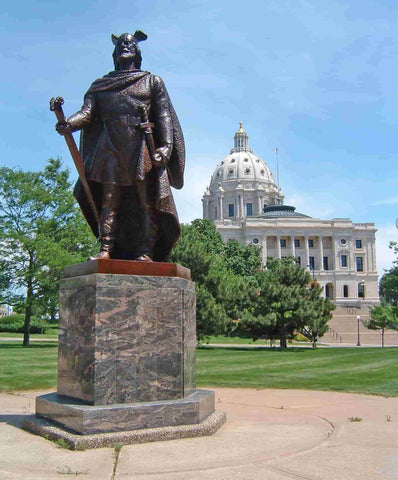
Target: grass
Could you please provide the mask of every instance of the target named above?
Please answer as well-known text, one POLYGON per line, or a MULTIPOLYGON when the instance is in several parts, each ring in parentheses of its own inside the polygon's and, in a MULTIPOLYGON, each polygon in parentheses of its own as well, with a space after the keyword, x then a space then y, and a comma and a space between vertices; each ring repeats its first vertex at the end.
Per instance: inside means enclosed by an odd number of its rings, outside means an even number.
POLYGON ((223 387, 297 389, 337 391, 353 392, 391 396, 398 396, 398 377, 396 373, 398 368, 398 348, 337 348, 325 349, 291 348, 285 351, 274 349, 249 350, 227 349, 205 347, 197 350, 197 386, 216 386, 223 387))
MULTIPOLYGON (((54 327, 56 328, 51 328, 47 329, 47 333, 43 334, 30 334, 30 338, 33 339, 41 339, 45 338, 57 340, 58 338, 58 328, 54 327)), ((14 338, 23 339, 23 333, 18 333, 0 332, 0 338, 14 338)))
MULTIPOLYGON (((398 396, 398 348, 342 348, 316 349, 291 347, 285 351, 274 349, 251 349, 202 347, 197 350, 197 386, 209 386, 255 388, 272 388, 340 391, 393 396, 398 396)), ((33 342, 29 347, 23 348, 20 343, 1 341, 0 346, 0 391, 6 391, 55 388, 56 383, 57 355, 57 344, 53 342, 33 342)))
POLYGON ((27 347, 22 347, 21 343, 0 341, 0 391, 7 391, 37 389, 46 389, 56 386, 57 354, 58 349, 56 342, 35 342, 27 347))
MULTIPOLYGON (((258 340, 254 341, 251 337, 237 336, 233 335, 229 336, 217 335, 208 336, 203 339, 202 342, 203 345, 210 344, 220 344, 243 345, 248 345, 269 346, 271 341, 267 340, 258 340)), ((303 344, 307 344, 311 345, 309 341, 302 341, 300 342, 295 341, 287 343, 297 345, 303 344)), ((279 345, 279 340, 275 339, 273 342, 273 345, 279 345)))

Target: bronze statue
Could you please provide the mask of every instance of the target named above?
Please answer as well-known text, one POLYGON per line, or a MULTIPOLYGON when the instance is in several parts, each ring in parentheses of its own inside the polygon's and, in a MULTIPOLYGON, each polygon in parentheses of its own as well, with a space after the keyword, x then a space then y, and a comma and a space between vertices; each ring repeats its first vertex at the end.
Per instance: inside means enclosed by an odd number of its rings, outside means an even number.
POLYGON ((81 129, 80 151, 84 164, 88 187, 83 189, 85 180, 76 182, 74 194, 93 233, 99 238, 101 246, 98 258, 125 259, 143 261, 168 261, 169 255, 180 234, 178 218, 170 187, 182 189, 185 158, 185 145, 180 125, 161 77, 141 70, 141 54, 138 43, 148 37, 143 33, 137 30, 134 34, 125 33, 119 36, 111 35, 114 46, 113 58, 115 70, 93 82, 86 94, 82 108, 64 121, 58 122, 56 126, 57 132, 64 136, 81 129))

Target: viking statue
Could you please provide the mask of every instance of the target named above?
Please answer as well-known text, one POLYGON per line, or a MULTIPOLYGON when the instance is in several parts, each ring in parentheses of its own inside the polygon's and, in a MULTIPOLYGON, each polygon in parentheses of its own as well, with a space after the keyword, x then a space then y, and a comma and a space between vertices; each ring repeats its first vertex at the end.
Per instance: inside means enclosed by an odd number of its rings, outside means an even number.
POLYGON ((62 136, 81 129, 80 152, 84 164, 85 179, 77 181, 74 194, 93 233, 100 241, 99 259, 125 259, 141 261, 168 261, 169 255, 180 234, 180 227, 170 187, 182 189, 185 158, 185 149, 182 131, 164 84, 161 78, 141 69, 142 58, 138 43, 148 37, 143 33, 137 30, 134 34, 125 33, 119 36, 111 35, 114 47, 113 57, 115 70, 93 82, 85 95, 82 108, 63 122, 57 122, 56 129, 62 136), (83 188, 85 182, 88 188, 83 188))

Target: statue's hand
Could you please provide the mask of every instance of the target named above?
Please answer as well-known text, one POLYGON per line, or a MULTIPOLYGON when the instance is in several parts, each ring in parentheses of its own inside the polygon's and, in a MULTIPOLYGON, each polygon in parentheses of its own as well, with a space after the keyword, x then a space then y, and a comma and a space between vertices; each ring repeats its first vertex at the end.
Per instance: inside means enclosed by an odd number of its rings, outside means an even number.
POLYGON ((158 168, 166 166, 166 165, 170 158, 171 152, 171 146, 167 145, 166 146, 158 148, 156 150, 153 156, 152 161, 153 166, 157 167, 158 168))
POLYGON ((70 123, 66 122, 65 122, 62 123, 58 122, 55 127, 57 132, 61 135, 64 135, 72 132, 70 123))

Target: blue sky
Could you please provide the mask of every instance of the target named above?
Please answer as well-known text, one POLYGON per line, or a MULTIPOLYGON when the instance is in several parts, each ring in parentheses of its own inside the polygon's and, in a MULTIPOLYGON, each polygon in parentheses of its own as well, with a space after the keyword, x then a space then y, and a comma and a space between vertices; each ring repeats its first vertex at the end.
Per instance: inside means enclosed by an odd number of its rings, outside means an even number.
POLYGON ((2 69, 0 107, 2 165, 41 170, 48 158, 60 156, 73 171, 73 166, 63 141, 54 131, 54 114, 47 109, 50 96, 63 95, 65 114, 71 114, 80 107, 84 93, 93 80, 113 69, 111 35, 140 29, 148 34, 148 40, 142 44, 143 68, 159 75, 164 79, 183 127, 187 145, 186 187, 175 195, 181 221, 187 222, 201 216, 201 197, 215 166, 230 150, 239 120, 243 121, 252 146, 276 174, 274 147, 279 147, 280 180, 286 203, 295 205, 299 211, 318 218, 349 217, 355 222, 375 222, 378 229, 377 242, 379 274, 391 266, 393 256, 388 247, 388 240, 398 240, 398 231, 394 225, 398 212, 398 90, 396 84, 398 69, 398 3, 393 0, 310 0, 226 1, 186 0, 106 1, 100 0, 57 2, 53 0, 7 2, 7 11, 1 13, 0 54, 2 69))

